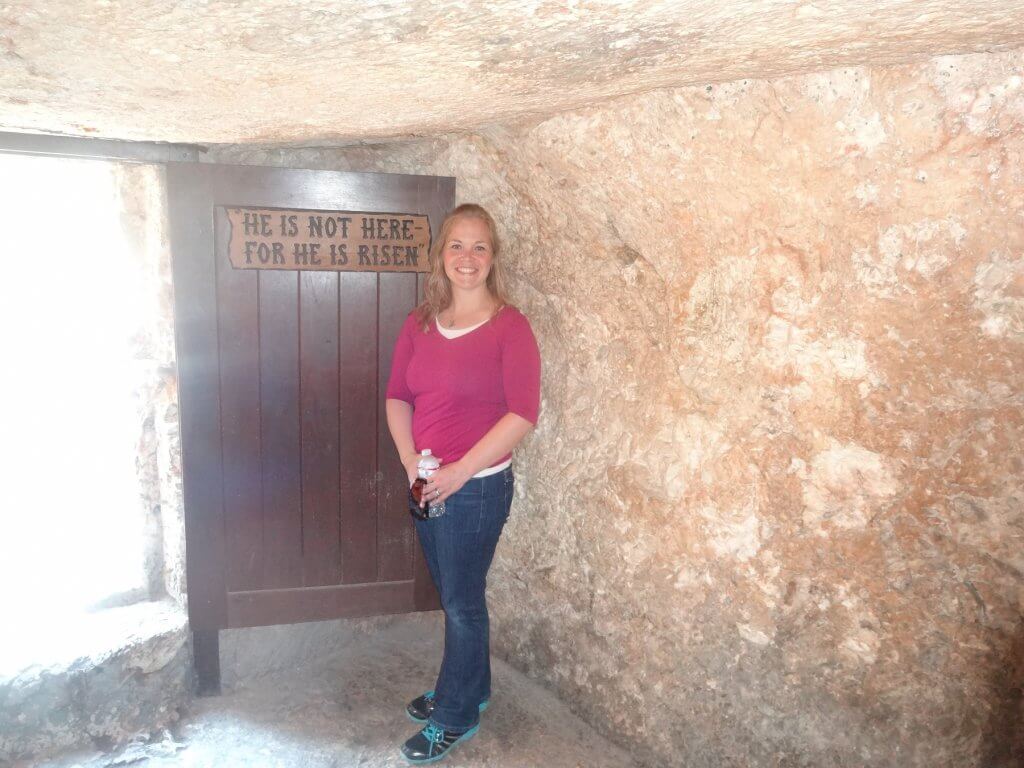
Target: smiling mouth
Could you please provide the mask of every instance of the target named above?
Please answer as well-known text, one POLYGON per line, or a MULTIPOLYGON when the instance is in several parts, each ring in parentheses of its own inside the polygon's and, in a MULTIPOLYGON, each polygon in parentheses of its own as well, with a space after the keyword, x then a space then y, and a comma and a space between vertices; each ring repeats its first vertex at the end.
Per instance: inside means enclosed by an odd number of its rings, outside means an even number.
POLYGON ((477 272, 478 270, 474 268, 466 268, 460 267, 455 270, 461 274, 472 274, 477 272))

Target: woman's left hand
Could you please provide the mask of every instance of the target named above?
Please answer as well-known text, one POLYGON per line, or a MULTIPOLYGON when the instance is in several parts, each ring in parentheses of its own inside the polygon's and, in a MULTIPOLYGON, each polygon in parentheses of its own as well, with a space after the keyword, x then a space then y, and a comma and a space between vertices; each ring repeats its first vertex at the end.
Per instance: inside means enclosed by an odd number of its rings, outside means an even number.
POLYGON ((462 488, 471 476, 459 461, 447 466, 441 466, 428 480, 424 488, 423 497, 425 501, 419 506, 424 507, 426 502, 432 503, 442 502, 462 488))

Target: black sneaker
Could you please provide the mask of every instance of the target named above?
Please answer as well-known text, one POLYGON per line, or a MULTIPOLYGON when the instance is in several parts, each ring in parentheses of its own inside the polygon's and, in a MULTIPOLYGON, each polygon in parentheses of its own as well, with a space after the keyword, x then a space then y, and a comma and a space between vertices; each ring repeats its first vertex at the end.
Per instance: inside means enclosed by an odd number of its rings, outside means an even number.
MULTIPOLYGON (((408 704, 406 709, 408 717, 414 722, 421 723, 426 723, 436 706, 435 696, 435 692, 431 690, 413 700, 408 704)), ((485 699, 479 706, 479 712, 482 713, 486 710, 489 704, 489 699, 485 699)))
POLYGON ((401 751, 403 755, 410 763, 417 764, 431 763, 443 759, 454 746, 471 738, 479 730, 479 725, 475 726, 467 731, 455 732, 445 730, 429 723, 425 728, 404 743, 401 751))

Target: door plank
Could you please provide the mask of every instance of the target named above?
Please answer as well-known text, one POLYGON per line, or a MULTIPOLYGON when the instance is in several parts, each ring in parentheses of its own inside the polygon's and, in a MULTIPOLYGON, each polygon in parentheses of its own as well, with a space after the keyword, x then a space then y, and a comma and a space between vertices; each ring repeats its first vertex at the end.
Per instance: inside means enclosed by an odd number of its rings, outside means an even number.
MULTIPOLYGON (((263 500, 261 479, 258 284, 256 271, 235 270, 227 259, 217 259, 217 295, 220 368, 221 432, 223 463, 223 487, 226 540, 226 580, 228 591, 259 588, 263 580, 263 500)), ((226 248, 228 221, 222 210, 217 211, 217 244, 226 248)))
MULTIPOLYGON (((455 179, 444 177, 420 177, 415 183, 416 194, 415 207, 427 213, 430 219, 432 234, 436 237, 439 232, 444 217, 454 205, 456 188, 455 179)), ((421 547, 415 541, 413 569, 415 587, 414 592, 415 610, 421 611, 441 609, 440 597, 434 585, 421 547)), ((423 300, 427 274, 421 272, 417 277, 417 304, 423 300)))
POLYGON ((304 271, 300 273, 300 380, 303 585, 312 586, 335 584, 341 580, 339 506, 339 403, 337 318, 338 314, 338 274, 327 272, 304 271))
POLYGON ((340 281, 338 331, 340 355, 340 437, 342 583, 374 582, 377 577, 377 494, 378 447, 376 438, 377 422, 377 364, 378 358, 377 281, 375 273, 342 273, 340 281))
MULTIPOLYGON (((414 596, 415 610, 420 611, 439 609, 441 607, 438 593, 433 583, 426 560, 419 542, 415 541, 413 545, 414 560, 413 564, 414 596)), ((420 272, 417 276, 417 305, 424 300, 424 291, 427 275, 420 272)), ((440 225, 431 224, 436 228, 440 225)))
POLYGON ((384 397, 391 369, 394 346, 401 328, 416 299, 416 275, 407 273, 379 273, 379 334, 378 419, 377 423, 379 486, 377 513, 378 527, 378 581, 411 580, 414 548, 418 544, 407 508, 407 476, 395 449, 386 420, 384 397))
POLYGON ((409 580, 397 582, 377 582, 365 584, 337 585, 313 588, 286 589, 233 593, 228 596, 228 627, 242 627, 388 614, 415 611, 414 582, 409 580))
POLYGON ((169 233, 175 252, 172 269, 175 292, 175 327, 185 526, 189 622, 193 632, 223 627, 227 616, 226 601, 220 429, 220 404, 218 394, 216 307, 216 276, 212 246, 214 240, 212 198, 206 174, 195 173, 193 167, 170 163, 167 169, 169 233))
POLYGON ((300 457, 301 443, 299 411, 298 304, 299 271, 267 271, 259 272, 259 359, 261 390, 261 429, 263 492, 264 560, 263 583, 264 588, 298 587, 302 585, 302 530, 300 457))

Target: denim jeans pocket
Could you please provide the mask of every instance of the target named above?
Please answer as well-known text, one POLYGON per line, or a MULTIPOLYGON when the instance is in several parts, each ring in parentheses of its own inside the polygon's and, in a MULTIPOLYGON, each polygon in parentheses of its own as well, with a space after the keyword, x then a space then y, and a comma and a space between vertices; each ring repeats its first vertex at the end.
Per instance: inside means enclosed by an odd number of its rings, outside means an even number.
POLYGON ((507 471, 497 475, 472 479, 457 492, 446 501, 446 516, 449 521, 448 525, 453 532, 476 534, 492 528, 494 524, 499 522, 503 525, 508 516, 508 511, 514 487, 512 473, 507 471))
POLYGON ((508 501, 510 497, 507 483, 501 483, 482 496, 481 515, 483 526, 490 527, 503 525, 508 515, 508 501))
POLYGON ((479 493, 457 493, 446 500, 446 514, 440 519, 446 519, 446 524, 453 532, 474 534, 481 532, 484 516, 484 507, 485 501, 479 493))

